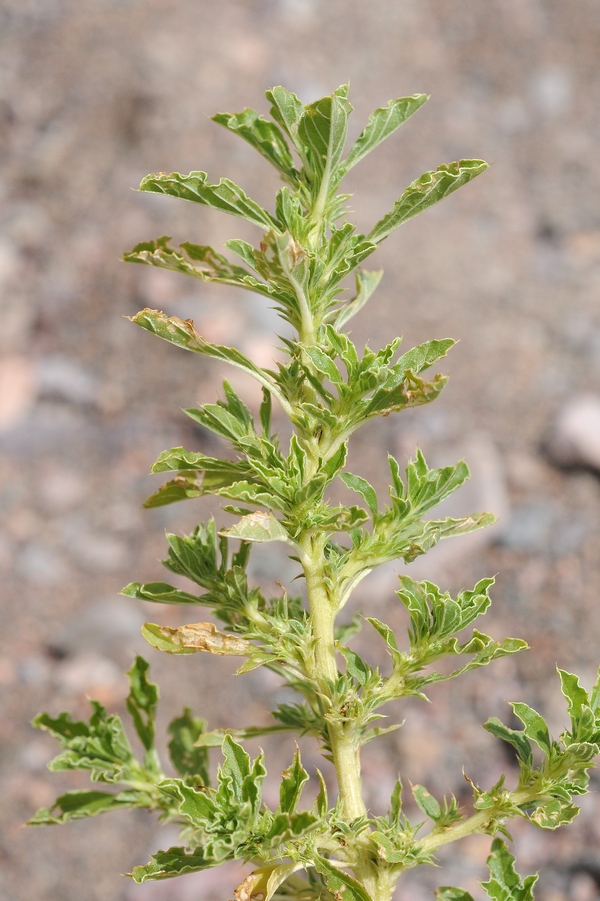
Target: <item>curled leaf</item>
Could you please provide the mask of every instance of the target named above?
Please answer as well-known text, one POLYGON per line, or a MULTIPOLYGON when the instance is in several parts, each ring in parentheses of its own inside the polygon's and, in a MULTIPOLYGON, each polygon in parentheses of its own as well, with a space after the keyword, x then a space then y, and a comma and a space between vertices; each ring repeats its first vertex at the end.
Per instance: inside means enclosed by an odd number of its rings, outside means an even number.
POLYGON ((147 622, 142 628, 142 633, 148 642, 154 647, 165 652, 175 654, 188 654, 198 652, 206 652, 217 655, 232 655, 242 656, 246 655, 251 651, 253 646, 248 642, 228 633, 220 632, 213 623, 200 622, 177 627, 163 626, 147 622))

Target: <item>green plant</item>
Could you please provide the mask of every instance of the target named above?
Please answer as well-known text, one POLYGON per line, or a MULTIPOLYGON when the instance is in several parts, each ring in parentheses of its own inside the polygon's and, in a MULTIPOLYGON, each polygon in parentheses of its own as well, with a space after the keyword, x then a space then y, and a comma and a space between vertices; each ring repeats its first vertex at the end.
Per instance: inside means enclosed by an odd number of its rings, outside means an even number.
MULTIPOLYGON (((358 351, 344 327, 372 296, 382 273, 358 268, 393 230, 483 172, 483 160, 462 160, 421 175, 365 237, 345 220, 347 196, 338 189, 347 172, 422 106, 425 95, 400 98, 375 111, 350 151, 344 156, 350 106, 346 86, 307 106, 280 86, 268 92, 272 122, 247 109, 238 114, 218 114, 214 120, 246 140, 277 169, 284 183, 270 214, 227 179, 210 185, 204 172, 150 175, 141 182, 141 190, 170 195, 228 212, 258 226, 264 234, 258 248, 240 239, 226 242, 242 264, 235 264, 209 247, 185 243, 175 250, 167 237, 137 245, 124 259, 251 291, 267 297, 294 332, 282 340, 285 361, 262 369, 236 349, 208 342, 186 321, 146 308, 131 321, 182 348, 232 364, 260 384, 264 396, 256 418, 226 381, 222 399, 185 413, 228 443, 233 455, 222 459, 177 447, 161 454, 152 471, 178 473, 145 502, 148 508, 209 494, 225 498, 236 523, 220 531, 212 520, 185 536, 170 535, 166 568, 204 589, 197 595, 162 582, 127 585, 124 595, 155 602, 209 607, 225 628, 204 621, 176 628, 147 623, 143 632, 151 645, 172 654, 209 653, 244 657, 240 674, 265 665, 298 694, 298 703, 277 706, 271 726, 206 731, 206 723, 187 708, 169 725, 169 750, 176 776, 166 776, 156 750, 154 720, 159 691, 148 678, 148 664, 138 656, 129 672, 131 687, 126 705, 144 753, 136 757, 119 718, 94 701, 90 722, 74 722, 68 714, 38 716, 34 723, 59 739, 64 750, 50 765, 51 770, 87 770, 93 782, 121 787, 117 790, 70 791, 32 819, 33 824, 61 823, 122 807, 144 807, 181 826, 181 845, 158 853, 131 874, 138 883, 205 869, 235 858, 253 862, 255 869, 234 892, 238 901, 279 899, 388 901, 403 871, 433 861, 438 847, 475 833, 508 836, 506 821, 519 816, 546 830, 568 822, 579 812, 572 799, 587 790, 588 774, 600 745, 600 679, 589 694, 574 675, 558 670, 571 726, 553 741, 543 718, 523 702, 511 705, 523 728, 516 731, 491 718, 484 728, 514 748, 520 769, 517 785, 507 789, 504 775, 489 789, 473 784, 473 811, 464 813, 453 796, 438 802, 422 785, 411 786, 424 822, 412 823, 402 811, 402 784, 398 780, 386 816, 372 817, 364 804, 360 768, 360 747, 389 730, 376 725, 386 702, 408 696, 423 698, 428 687, 527 647, 512 637, 499 642, 478 630, 462 634, 489 606, 490 578, 452 598, 431 583, 402 576, 397 594, 407 613, 408 641, 402 644, 387 625, 372 616, 365 617, 387 648, 388 663, 381 671, 365 661, 348 645, 359 622, 339 626, 336 619, 359 582, 377 566, 399 558, 409 563, 442 539, 483 527, 494 519, 487 513, 456 519, 423 517, 468 478, 466 463, 431 470, 419 451, 401 476, 399 462, 389 457, 392 484, 384 506, 367 480, 345 470, 348 443, 355 431, 371 420, 433 401, 444 387, 444 376, 423 377, 426 370, 446 355, 453 340, 431 340, 398 356, 399 337, 382 349, 358 351), (308 810, 301 805, 302 788, 309 778, 298 752, 282 776, 279 807, 271 811, 260 799, 265 770, 262 754, 252 761, 243 746, 246 739, 278 731, 314 736, 335 768, 338 790, 332 806, 320 773, 318 798, 308 810), (306 596, 268 598, 247 582, 246 567, 253 542, 284 542, 305 580, 306 596), (282 447, 271 425, 273 399, 294 427, 289 447, 282 447), (327 490, 335 479, 359 496, 358 505, 332 503, 327 490), (215 786, 209 784, 209 750, 220 746, 222 757, 215 786), (354 272, 357 292, 346 300, 343 283, 354 272), (435 664, 443 657, 461 658, 438 673, 435 664)), ((490 880, 483 886, 492 899, 530 899, 536 876, 520 881, 504 840, 494 837, 489 862, 490 880)), ((438 894, 448 901, 469 899, 463 890, 445 887, 438 894)))

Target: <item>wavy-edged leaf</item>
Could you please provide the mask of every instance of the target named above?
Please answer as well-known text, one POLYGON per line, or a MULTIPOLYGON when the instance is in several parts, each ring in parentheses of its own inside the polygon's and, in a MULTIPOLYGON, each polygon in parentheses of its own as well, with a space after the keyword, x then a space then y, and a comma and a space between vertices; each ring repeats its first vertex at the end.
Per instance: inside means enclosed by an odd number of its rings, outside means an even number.
POLYGON ((163 194, 202 204, 242 218, 266 230, 276 228, 277 224, 271 215, 258 204, 249 198, 242 189, 229 179, 223 178, 216 184, 212 184, 207 181, 207 173, 202 171, 193 171, 186 175, 174 172, 169 174, 163 173, 151 174, 145 177, 140 184, 139 191, 163 194))
POLYGON ((371 901, 371 898, 362 885, 349 875, 338 868, 329 860, 318 855, 315 855, 314 860, 315 869, 324 877, 327 887, 334 897, 340 901, 371 901))
POLYGON ((189 593, 175 588, 167 583, 159 582, 143 583, 133 582, 125 586, 120 593, 124 596, 135 598, 155 603, 168 604, 180 604, 203 605, 204 603, 201 597, 189 593))
POLYGON ((165 851, 159 851, 151 857, 151 861, 143 866, 136 866, 129 874, 138 885, 150 880, 160 880, 206 869, 216 865, 217 861, 204 857, 201 848, 187 854, 185 847, 173 847, 165 851))
POLYGON ((550 756, 552 748, 552 744, 547 723, 541 715, 528 705, 523 702, 511 703, 514 714, 524 723, 524 733, 526 737, 535 742, 546 756, 550 756))
POLYGON ((412 183, 395 203, 391 211, 377 223, 367 237, 371 242, 380 243, 395 229, 423 211, 429 208, 467 183, 487 169, 489 164, 481 160, 459 160, 425 173, 412 183))
POLYGON ((282 885, 289 876, 303 868, 302 863, 286 863, 284 864, 274 864, 258 868, 248 875, 234 891, 234 898, 238 901, 271 901, 278 888, 282 885))
POLYGON ((170 246, 170 236, 164 235, 152 241, 139 243, 123 256, 124 261, 143 264, 178 272, 208 282, 212 281, 234 285, 243 285, 244 278, 250 274, 245 268, 233 264, 210 246, 198 245, 188 242, 181 244, 178 251, 170 246))
POLYGON ((152 623, 145 623, 142 629, 142 634, 151 646, 171 654, 182 655, 200 652, 206 652, 216 655, 246 656, 252 651, 253 647, 250 643, 233 634, 220 632, 213 623, 201 622, 175 627, 163 626, 152 623))
POLYGON ((283 773, 280 785, 280 798, 279 811, 293 813, 295 810, 301 794, 304 785, 309 778, 309 775, 302 765, 299 750, 297 750, 292 763, 283 773))
POLYGON ((489 897, 495 901, 533 901, 533 889, 538 878, 537 874, 529 876, 522 880, 515 870, 515 859, 510 853, 505 843, 497 838, 492 842, 491 853, 486 862, 490 872, 490 880, 481 884, 489 897))
POLYGON ((299 121, 297 134, 299 140, 307 151, 306 155, 315 174, 320 179, 327 180, 335 171, 343 152, 346 140, 348 127, 348 118, 352 108, 347 99, 348 85, 342 85, 332 95, 324 97, 305 106, 299 121))
POLYGON ((33 826, 63 824, 70 821, 91 817, 111 810, 143 806, 139 803, 139 792, 127 791, 116 794, 94 790, 80 791, 75 790, 58 797, 51 809, 42 808, 26 823, 33 826))
POLYGON ((218 113, 212 116, 212 120, 238 135, 250 144, 282 174, 288 181, 295 182, 296 173, 293 160, 287 142, 279 127, 256 113, 253 109, 247 108, 239 113, 218 113))
POLYGON ((370 298, 378 286, 383 274, 383 270, 368 271, 360 269, 356 274, 356 294, 354 298, 346 304, 341 307, 335 316, 334 324, 336 329, 341 329, 344 324, 360 311, 370 298))
POLYGON ((403 372, 410 371, 415 375, 419 375, 423 371, 447 355, 448 350, 452 348, 457 342, 453 339, 433 339, 413 348, 399 358, 394 366, 394 370, 398 372, 403 372))
POLYGON ((376 492, 372 485, 362 477, 347 472, 341 473, 339 477, 347 487, 361 495, 367 504, 373 516, 377 516, 378 512, 378 505, 376 492))
POLYGON ((156 709, 159 697, 158 686, 148 680, 149 664, 140 655, 136 655, 135 661, 127 673, 130 683, 130 691, 126 701, 126 707, 132 719, 136 732, 146 751, 150 751, 154 746, 156 709))
POLYGON ((499 739, 508 743, 514 747, 520 760, 522 760, 527 766, 531 766, 533 762, 533 757, 531 744, 522 730, 514 730, 508 727, 497 718, 492 717, 482 727, 499 739))
POLYGON ((282 523, 271 514, 260 510, 244 516, 241 520, 228 529, 221 530, 219 534, 231 538, 238 538, 244 541, 258 542, 281 541, 292 543, 290 538, 282 523))
POLYGON ((393 133, 419 109, 429 99, 427 94, 416 94, 389 101, 386 106, 376 109, 371 115, 366 125, 343 162, 342 167, 345 173, 393 133))
POLYGON ((197 479, 189 477, 179 476, 163 485, 154 493, 145 500, 143 507, 149 509, 167 505, 191 498, 196 498, 200 496, 204 493, 201 483, 197 479))
POLYGON ((209 762, 207 749, 199 744, 199 740, 205 732, 206 720, 194 716, 189 707, 184 707, 181 716, 175 718, 169 723, 167 731, 171 737, 168 747, 171 760, 176 770, 181 776, 199 778, 205 786, 210 784, 208 769, 209 762))
POLYGON ((272 104, 270 111, 272 117, 286 132, 299 152, 303 151, 302 143, 298 139, 298 125, 304 109, 303 104, 295 94, 280 86, 276 86, 265 92, 266 99, 272 104))

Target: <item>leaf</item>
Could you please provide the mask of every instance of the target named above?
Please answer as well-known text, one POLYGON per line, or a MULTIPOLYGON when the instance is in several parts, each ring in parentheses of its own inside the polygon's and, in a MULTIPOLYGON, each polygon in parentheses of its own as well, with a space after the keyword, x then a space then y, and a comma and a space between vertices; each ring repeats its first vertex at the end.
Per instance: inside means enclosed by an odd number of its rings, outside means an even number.
POLYGON ((494 717, 489 719, 482 727, 496 737, 512 745, 517 752, 518 756, 527 766, 531 766, 533 759, 531 744, 522 731, 518 730, 514 730, 504 725, 501 721, 494 717))
POLYGON ((352 300, 343 306, 336 315, 334 324, 336 329, 341 329, 346 322, 360 311, 370 298, 381 280, 383 274, 383 270, 369 271, 360 269, 356 272, 356 295, 352 300))
POLYGON ((292 543, 286 530, 273 514, 262 511, 258 511, 244 516, 240 521, 228 529, 222 530, 218 534, 233 538, 238 538, 245 541, 259 542, 280 541, 292 543))
POLYGON ((352 108, 347 99, 348 85, 343 85, 331 95, 320 99, 306 106, 298 123, 298 138, 308 152, 307 156, 316 176, 326 181, 334 173, 343 151, 347 136, 348 118, 352 108))
POLYGON ((486 861, 490 872, 490 881, 481 883, 488 896, 496 901, 533 901, 533 888, 538 879, 537 875, 528 876, 522 881, 520 876, 516 872, 514 865, 515 861, 504 842, 496 837, 492 843, 490 855, 486 861))
POLYGON ((177 251, 169 244, 171 237, 164 235, 153 241, 139 243, 130 251, 123 255, 123 261, 148 265, 184 274, 204 281, 236 285, 245 288, 250 288, 245 279, 252 274, 242 267, 233 264, 225 257, 215 251, 212 247, 184 242, 177 251))
POLYGON ((131 582, 121 590, 121 595, 140 599, 151 602, 165 604, 186 604, 201 605, 205 603, 202 598, 188 593, 182 590, 176 589, 167 583, 160 582, 146 583, 131 582))
POLYGON ((329 890, 333 894, 337 901, 372 901, 369 895, 360 883, 334 865, 328 860, 315 854, 314 861, 315 868, 325 879, 326 885, 329 890))
POLYGON ((135 661, 127 674, 130 681, 130 691, 126 701, 127 709, 131 717, 137 734, 145 749, 149 752, 154 746, 156 708, 159 696, 158 687, 147 679, 149 665, 141 656, 136 655, 135 661))
POLYGON ((371 484, 361 477, 348 473, 341 473, 340 478, 347 487, 361 495, 367 504, 373 516, 377 516, 378 512, 377 496, 375 490, 371 484))
POLYGON ((253 647, 250 643, 232 634, 220 632, 213 623, 201 622, 175 627, 163 626, 151 623, 145 623, 141 630, 145 639, 155 648, 173 654, 189 654, 199 652, 206 652, 216 655, 223 655, 246 656, 252 651, 253 647))
POLYGON ((481 160, 461 160, 425 173, 412 183, 395 203, 392 210, 377 223, 368 236, 368 240, 379 243, 387 237, 392 231, 418 214, 432 206, 468 182, 488 168, 488 164, 481 160))
POLYGON ((428 100, 428 96, 424 94, 416 94, 411 96, 390 100, 386 106, 375 110, 371 115, 367 124, 357 139, 342 165, 344 172, 348 171, 395 131, 409 118, 428 100))
POLYGON ((536 743, 546 756, 550 756, 552 745, 547 724, 541 715, 525 703, 520 702, 511 704, 514 714, 524 723, 524 734, 530 739, 536 743))
POLYGON ((244 880, 234 891, 235 901, 269 901, 278 889, 290 875, 302 868, 302 863, 286 863, 265 866, 257 869, 247 876, 244 880))
POLYGON ((418 806, 423 813, 432 820, 436 821, 442 816, 442 810, 436 799, 421 785, 416 784, 412 786, 412 792, 418 806))
POLYGON ((581 715, 583 708, 588 706, 588 695, 585 689, 580 685, 579 678, 575 675, 560 669, 558 669, 559 676, 561 681, 561 687, 562 693, 568 703, 568 711, 571 718, 574 721, 578 720, 581 715))
POLYGON ((291 139, 297 149, 302 151, 302 146, 298 139, 298 124, 304 109, 303 105, 296 95, 288 91, 279 85, 265 92, 266 99, 272 104, 270 111, 272 117, 281 126, 291 139))
POLYGON ((271 162, 288 181, 295 181, 295 172, 294 163, 287 142, 279 127, 260 116, 254 110, 247 108, 240 113, 218 113, 212 116, 212 120, 237 134, 251 145, 266 159, 271 162))
POLYGON ((276 223, 269 213, 248 197, 241 188, 228 179, 222 178, 218 184, 210 184, 207 180, 207 173, 202 171, 193 171, 186 175, 175 173, 157 173, 146 176, 140 184, 139 191, 150 192, 169 195, 205 205, 226 212, 244 219, 266 230, 276 228, 276 223))
POLYGON ((297 750, 292 764, 283 772, 280 788, 280 800, 279 809, 283 812, 294 813, 304 785, 309 778, 309 775, 302 765, 299 750, 297 750))
POLYGON ((160 851, 151 857, 151 862, 143 866, 137 866, 129 874, 138 885, 150 880, 158 880, 177 876, 206 869, 215 865, 218 862, 204 857, 200 848, 188 854, 184 847, 173 847, 166 851, 160 851))
POLYGON ((52 808, 48 809, 42 808, 27 822, 32 826, 62 824, 70 821, 95 816, 113 809, 135 807, 135 792, 124 792, 117 794, 91 790, 89 791, 71 791, 57 798, 52 808))
POLYGON ((194 478, 179 476, 163 485, 154 493, 145 500, 143 506, 145 509, 149 509, 167 505, 181 501, 189 498, 195 498, 202 495, 203 491, 200 483, 194 478))
POLYGON ((473 901, 473 899, 469 892, 460 888, 449 886, 441 886, 436 890, 435 894, 439 901, 473 901))
POLYGON ((405 354, 400 357, 394 367, 395 371, 402 372, 411 371, 413 374, 418 375, 439 360, 446 356, 449 349, 451 349, 456 343, 454 339, 435 339, 426 342, 413 348, 405 354))
POLYGON ((199 777, 204 785, 208 785, 210 781, 208 771, 208 753, 206 748, 198 745, 198 741, 205 731, 206 721, 198 717, 194 717, 190 708, 184 707, 182 714, 170 722, 167 730, 171 738, 168 746, 171 759, 176 770, 182 776, 199 777))

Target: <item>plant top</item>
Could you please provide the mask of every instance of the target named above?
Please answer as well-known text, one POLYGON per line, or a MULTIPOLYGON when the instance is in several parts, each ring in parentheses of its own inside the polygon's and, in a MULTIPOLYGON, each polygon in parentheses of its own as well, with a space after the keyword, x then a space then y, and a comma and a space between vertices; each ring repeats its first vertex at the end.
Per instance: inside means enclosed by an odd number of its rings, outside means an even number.
MULTIPOLYGON (((431 583, 400 576, 397 596, 406 613, 407 635, 403 641, 372 613, 341 626, 336 618, 361 580, 379 565, 396 559, 409 563, 444 538, 464 534, 494 521, 486 512, 457 519, 431 517, 430 512, 469 477, 466 463, 430 470, 420 450, 405 468, 389 455, 391 486, 385 503, 364 478, 345 469, 351 435, 368 422, 436 399, 445 384, 445 376, 425 374, 455 342, 436 338, 400 354, 400 337, 379 350, 357 349, 345 327, 370 299, 383 274, 361 266, 392 231, 467 183, 488 167, 481 159, 452 162, 418 177, 365 236, 346 220, 348 195, 339 189, 344 176, 424 105, 425 94, 400 98, 375 111, 348 152, 346 145, 350 106, 347 85, 307 105, 280 86, 267 91, 271 120, 251 110, 212 117, 251 145, 278 171, 283 183, 269 212, 227 178, 212 184, 204 171, 148 175, 139 189, 169 195, 227 212, 256 225, 262 234, 257 246, 236 238, 225 243, 236 262, 209 247, 185 242, 175 249, 167 236, 137 245, 124 259, 239 288, 265 296, 292 328, 292 337, 281 338, 285 359, 271 369, 258 366, 236 348, 207 342, 192 322, 145 308, 131 321, 188 351, 227 362, 260 383, 263 399, 256 416, 225 381, 221 399, 184 411, 194 422, 223 439, 230 452, 222 458, 179 447, 162 452, 151 471, 173 475, 144 505, 149 508, 210 494, 224 499, 235 522, 219 531, 213 519, 184 536, 169 535, 166 569, 192 582, 189 592, 165 582, 130 583, 122 594, 151 602, 207 607, 219 622, 195 622, 176 628, 147 622, 142 631, 152 647, 174 654, 209 653, 243 658, 238 674, 266 665, 297 695, 297 702, 276 705, 271 724, 211 729, 187 707, 169 724, 170 775, 164 769, 156 749, 154 719, 159 693, 141 656, 132 664, 127 707, 143 753, 136 755, 119 718, 94 701, 90 722, 74 722, 68 713, 38 715, 34 724, 56 736, 64 750, 49 766, 54 770, 87 770, 92 780, 109 788, 70 791, 33 818, 32 824, 61 823, 118 808, 146 808, 181 827, 181 844, 158 853, 130 874, 139 883, 205 869, 236 858, 255 867, 234 892, 237 901, 301 900, 309 901, 389 901, 403 871, 434 862, 438 847, 476 832, 493 836, 485 892, 496 901, 530 901, 536 877, 519 878, 506 843, 508 820, 519 816, 546 830, 570 821, 579 812, 572 799, 587 790, 588 774, 600 746, 600 680, 588 694, 574 675, 558 670, 571 724, 555 741, 541 715, 522 702, 511 706, 522 727, 514 730, 491 718, 484 728, 514 748, 520 772, 511 789, 502 775, 490 789, 473 784, 472 810, 462 810, 453 796, 437 800, 421 784, 410 787, 422 819, 413 823, 403 812, 403 784, 398 778, 386 815, 373 817, 364 803, 360 767, 360 748, 399 725, 382 727, 380 709, 390 701, 409 696, 424 698, 432 686, 527 647, 514 637, 498 641, 472 626, 490 607, 490 578, 452 597, 431 583), (304 770, 298 750, 282 776, 278 806, 272 810, 262 801, 261 788, 266 772, 262 753, 253 761, 243 746, 248 739, 283 731, 314 737, 335 769, 336 796, 330 801, 324 776, 304 770), (282 542, 304 579, 304 596, 268 597, 247 581, 246 567, 253 543, 282 542), (363 620, 379 635, 386 663, 374 668, 349 646, 363 620), (273 399, 294 427, 290 442, 283 447, 273 426, 273 399), (328 489, 336 479, 358 496, 355 505, 332 503, 328 489), (302 788, 313 777, 320 789, 312 806, 302 806, 302 788), (215 777, 210 748, 220 748, 221 760, 215 777), (457 658, 452 666, 437 667, 442 658, 457 658), (348 277, 354 273, 355 290, 348 297, 348 277)), ((442 886, 437 894, 446 901, 470 901, 464 890, 442 886)))

